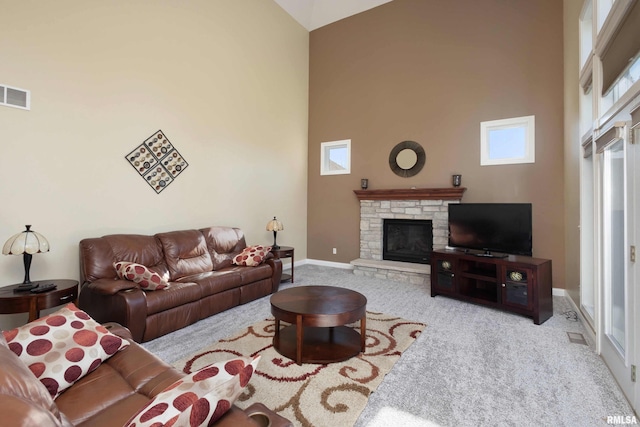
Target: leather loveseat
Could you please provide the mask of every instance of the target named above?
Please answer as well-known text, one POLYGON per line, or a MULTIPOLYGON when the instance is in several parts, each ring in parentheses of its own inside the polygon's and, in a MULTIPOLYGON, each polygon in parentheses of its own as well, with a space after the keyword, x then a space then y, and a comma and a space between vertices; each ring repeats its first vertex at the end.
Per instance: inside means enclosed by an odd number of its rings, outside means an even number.
POLYGON ((187 326, 217 313, 262 297, 278 291, 282 273, 282 262, 269 253, 259 266, 239 266, 232 263, 233 258, 247 247, 243 231, 237 228, 216 226, 196 230, 183 230, 147 235, 117 234, 84 239, 80 243, 80 279, 82 284, 79 299, 79 307, 100 323, 115 322, 128 328, 136 342, 145 342, 187 326), (137 283, 117 278, 114 262, 127 261, 143 265, 168 280, 170 287, 162 290, 144 291, 137 283))
MULTIPOLYGON (((52 427, 62 426, 101 427, 122 426, 153 398, 167 387, 185 376, 131 340, 130 332, 118 325, 106 325, 111 332, 130 341, 130 345, 105 361, 94 371, 82 378, 53 400, 47 389, 17 355, 9 349, 2 333, 0 333, 0 425, 15 427, 25 426, 52 427)), ((234 405, 213 425, 222 427, 263 426, 291 426, 290 422, 269 410, 261 404, 256 403, 243 410, 234 405)))

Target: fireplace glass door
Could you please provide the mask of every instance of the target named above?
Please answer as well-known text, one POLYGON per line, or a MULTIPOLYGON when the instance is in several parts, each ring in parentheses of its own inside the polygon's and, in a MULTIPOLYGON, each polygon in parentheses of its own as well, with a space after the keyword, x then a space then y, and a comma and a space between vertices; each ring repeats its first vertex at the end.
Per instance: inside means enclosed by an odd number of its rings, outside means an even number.
POLYGON ((429 264, 433 243, 433 237, 432 220, 385 219, 383 223, 383 259, 387 260, 408 262, 425 264, 429 264))

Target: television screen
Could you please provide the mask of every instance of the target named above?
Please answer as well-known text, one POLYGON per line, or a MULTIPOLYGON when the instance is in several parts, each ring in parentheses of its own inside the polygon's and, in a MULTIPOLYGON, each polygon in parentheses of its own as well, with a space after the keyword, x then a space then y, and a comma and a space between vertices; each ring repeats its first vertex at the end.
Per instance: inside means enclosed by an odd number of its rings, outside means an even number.
POLYGON ((528 203, 463 203, 449 205, 449 236, 448 243, 450 247, 465 249, 483 250, 488 256, 491 252, 532 256, 532 205, 528 203))

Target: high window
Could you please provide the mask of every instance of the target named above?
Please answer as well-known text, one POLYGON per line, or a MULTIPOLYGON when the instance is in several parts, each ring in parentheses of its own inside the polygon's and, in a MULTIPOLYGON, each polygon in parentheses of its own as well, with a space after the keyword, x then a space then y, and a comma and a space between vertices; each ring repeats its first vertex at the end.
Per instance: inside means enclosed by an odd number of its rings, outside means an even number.
POLYGON ((481 165, 496 165, 526 163, 535 163, 535 120, 534 116, 521 117, 481 122, 481 165))
POLYGON ((321 143, 321 175, 350 174, 351 140, 342 140, 338 141, 326 142, 321 143))

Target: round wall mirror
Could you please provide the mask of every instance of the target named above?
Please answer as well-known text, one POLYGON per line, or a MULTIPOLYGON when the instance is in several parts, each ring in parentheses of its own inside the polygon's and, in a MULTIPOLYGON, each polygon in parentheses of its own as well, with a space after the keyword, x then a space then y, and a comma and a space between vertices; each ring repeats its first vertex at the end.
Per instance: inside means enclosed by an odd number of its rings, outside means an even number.
POLYGON ((403 141, 395 146, 392 150, 389 157, 389 164, 392 171, 397 175, 403 177, 410 177, 415 175, 421 171, 424 166, 426 158, 425 152, 421 145, 413 141, 403 141))
POLYGON ((417 154, 412 150, 408 148, 402 150, 397 154, 396 158, 396 162, 400 168, 405 169, 403 170, 408 170, 415 166, 417 159, 417 154))

